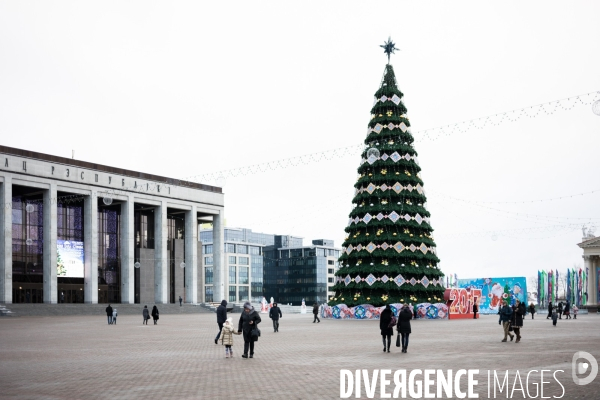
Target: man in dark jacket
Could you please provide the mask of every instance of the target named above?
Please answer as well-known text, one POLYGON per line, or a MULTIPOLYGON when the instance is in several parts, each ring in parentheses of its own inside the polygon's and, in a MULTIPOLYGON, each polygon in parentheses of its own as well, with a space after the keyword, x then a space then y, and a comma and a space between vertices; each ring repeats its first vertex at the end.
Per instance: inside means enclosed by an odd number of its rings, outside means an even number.
POLYGON ((559 302, 557 309, 557 312, 559 316, 559 319, 562 319, 563 307, 563 303, 561 302, 563 301, 559 302))
POLYGON ((274 332, 278 332, 279 324, 279 318, 282 318, 282 314, 280 309, 277 304, 278 303, 273 303, 273 307, 270 309, 269 313, 269 317, 272 319, 273 323, 274 332))
POLYGON ((511 308, 505 300, 502 308, 500 309, 499 314, 500 315, 499 322, 503 327, 504 335, 502 342, 507 342, 507 336, 511 336, 510 337, 511 342, 514 338, 514 335, 509 332, 511 321, 512 314, 513 312, 511 308))
POLYGON ((319 310, 319 305, 315 302, 313 305, 313 312, 314 316, 313 323, 317 322, 320 323, 320 320, 318 316, 319 310))
POLYGON ((552 317, 553 305, 554 304, 550 303, 548 305, 548 314, 547 319, 548 319, 552 317))
POLYGON ((226 309, 227 301, 223 299, 221 303, 218 307, 216 311, 217 317, 217 322, 219 327, 219 331, 215 338, 215 344, 217 344, 222 330, 223 325, 227 319, 227 307, 226 309))
POLYGON ((108 324, 112 324, 112 318, 113 310, 110 304, 108 306, 105 310, 107 315, 108 320, 108 324))

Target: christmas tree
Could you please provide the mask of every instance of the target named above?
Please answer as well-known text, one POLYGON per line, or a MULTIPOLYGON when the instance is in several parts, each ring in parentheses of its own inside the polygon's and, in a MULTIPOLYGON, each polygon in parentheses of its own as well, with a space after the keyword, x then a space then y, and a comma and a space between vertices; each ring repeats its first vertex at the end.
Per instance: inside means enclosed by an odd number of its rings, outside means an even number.
POLYGON ((384 48, 388 58, 380 88, 376 93, 361 163, 359 167, 352 210, 350 214, 342 254, 339 260, 340 269, 336 272, 337 281, 334 287, 336 294, 330 300, 329 305, 344 304, 351 306, 368 303, 377 306, 396 303, 435 303, 443 301, 442 273, 438 267, 439 262, 430 224, 430 213, 425 209, 426 198, 413 138, 402 92, 398 89, 393 68, 389 63, 389 56, 396 49, 389 39, 384 48))

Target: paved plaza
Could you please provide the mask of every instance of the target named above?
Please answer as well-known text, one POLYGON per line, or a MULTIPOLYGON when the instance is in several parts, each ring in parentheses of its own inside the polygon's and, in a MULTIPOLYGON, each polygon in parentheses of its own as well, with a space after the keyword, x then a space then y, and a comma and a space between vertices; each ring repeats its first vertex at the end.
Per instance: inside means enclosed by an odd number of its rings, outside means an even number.
MULTIPOLYGON (((243 341, 239 335, 234 337, 234 359, 226 359, 223 346, 213 344, 217 328, 215 314, 161 315, 158 326, 142 326, 140 317, 128 315, 120 316, 117 325, 108 325, 104 315, 90 316, 9 317, 0 318, 0 398, 28 399, 152 398, 187 399, 340 399, 340 370, 425 369, 479 369, 479 385, 474 389, 480 398, 488 398, 487 370, 509 371, 511 388, 518 369, 525 387, 525 375, 531 370, 565 370, 556 374, 564 388, 564 399, 600 399, 600 376, 587 386, 575 386, 571 377, 571 363, 574 352, 585 351, 600 359, 600 315, 580 315, 577 320, 560 320, 556 328, 544 317, 526 320, 521 343, 501 343, 502 333, 495 316, 482 316, 480 320, 413 321, 408 354, 403 354, 393 344, 391 354, 383 353, 377 321, 325 320, 318 324, 312 324, 312 315, 283 315, 279 333, 273 333, 271 321, 263 314, 262 336, 256 344, 255 359, 241 359, 243 341)), ((561 396, 563 388, 547 373, 544 397, 561 396)), ((533 383, 540 380, 539 374, 533 373, 528 384, 532 397, 535 393, 533 383)), ((510 397, 499 393, 496 398, 524 398, 520 390, 510 397)), ((240 314, 232 314, 236 325, 240 314)), ((378 389, 374 398, 381 397, 378 389)), ((362 398, 367 398, 363 387, 362 398)))

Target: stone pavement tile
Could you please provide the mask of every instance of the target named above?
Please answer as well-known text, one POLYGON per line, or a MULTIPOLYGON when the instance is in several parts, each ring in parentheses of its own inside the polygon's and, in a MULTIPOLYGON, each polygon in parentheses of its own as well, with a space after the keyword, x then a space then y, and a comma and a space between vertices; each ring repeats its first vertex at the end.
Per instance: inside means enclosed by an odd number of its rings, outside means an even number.
MULTIPOLYGON (((600 399, 600 376, 588 386, 575 386, 571 379, 571 360, 575 351, 587 351, 600 360, 600 315, 582 315, 576 320, 561 320, 555 329, 547 319, 526 320, 521 343, 501 343, 502 331, 495 316, 483 316, 478 320, 434 321, 413 321, 408 354, 402 354, 392 341, 392 353, 383 353, 377 321, 341 321, 323 320, 318 324, 312 324, 312 315, 285 315, 280 322, 280 333, 274 333, 269 318, 263 314, 262 335, 256 344, 255 359, 242 359, 243 341, 242 336, 234 336, 234 359, 225 359, 224 346, 213 344, 217 329, 215 314, 162 315, 158 325, 143 326, 138 316, 120 315, 117 325, 108 325, 104 316, 68 316, 0 318, 0 398, 31 399, 134 399, 138 398, 209 399, 335 399, 340 397, 340 370, 407 369, 479 369, 477 393, 487 399, 487 370, 508 371, 512 386, 517 369, 524 378, 530 369, 565 370, 557 375, 566 392, 565 399, 600 399)), ((544 396, 560 396, 562 389, 557 383, 547 385, 544 396)), ((539 373, 532 373, 529 380, 540 380, 539 373)), ((524 398, 518 390, 511 398, 524 398)), ((236 325, 240 314, 232 314, 236 325)), ((367 398, 363 387, 362 398, 367 398)))

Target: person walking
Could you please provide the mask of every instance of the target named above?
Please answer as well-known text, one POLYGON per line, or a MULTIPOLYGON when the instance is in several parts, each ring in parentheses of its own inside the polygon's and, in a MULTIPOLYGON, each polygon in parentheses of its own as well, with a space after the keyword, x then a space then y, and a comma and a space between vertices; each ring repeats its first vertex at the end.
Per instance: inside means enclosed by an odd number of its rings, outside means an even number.
POLYGON ((563 309, 563 305, 562 301, 558 303, 557 312, 559 316, 559 319, 562 319, 563 309))
POLYGON ((273 307, 271 308, 269 312, 269 316, 272 320, 273 324, 274 332, 278 332, 279 326, 279 319, 282 318, 282 313, 279 307, 278 307, 277 303, 273 303, 273 307))
POLYGON ((233 343, 233 334, 235 333, 232 321, 234 320, 229 316, 223 325, 221 333, 221 344, 225 346, 225 358, 233 358, 233 353, 232 349, 233 343))
POLYGON ((565 315, 566 319, 571 319, 570 312, 570 302, 567 300, 565 304, 563 314, 565 315))
POLYGON ((474 303, 473 306, 473 313, 474 317, 472 318, 477 319, 478 306, 477 303, 474 303))
POLYGON ((110 304, 106 307, 105 311, 107 315, 108 323, 108 324, 112 324, 112 318, 113 310, 110 304))
POLYGON ((519 343, 521 339, 520 331, 523 326, 524 308, 518 299, 515 306, 513 306, 513 312, 511 316, 511 326, 516 336, 516 340, 515 343, 519 343))
POLYGON ((157 322, 159 318, 159 312, 156 305, 155 304, 152 310, 151 314, 153 318, 154 325, 157 325, 157 322))
POLYGON ((149 311, 147 307, 147 305, 145 305, 143 311, 143 324, 147 325, 147 321, 148 321, 150 317, 149 315, 149 311))
POLYGON ((313 305, 313 312, 314 316, 313 323, 318 322, 316 323, 320 323, 320 320, 318 316, 319 311, 319 307, 317 303, 315 302, 313 305))
POLYGON ((403 353, 407 353, 407 349, 409 342, 409 336, 411 332, 411 326, 410 322, 413 317, 413 314, 407 304, 404 304, 398 316, 397 330, 401 336, 401 344, 403 353))
POLYGON ((116 307, 114 310, 113 308, 112 317, 112 323, 116 325, 117 321, 117 319, 118 313, 116 307))
POLYGON ((383 347, 383 351, 389 353, 390 351, 391 338, 393 335, 393 329, 397 322, 390 305, 386 305, 386 308, 382 312, 380 316, 380 332, 382 337, 383 347), (387 346, 386 343, 386 338, 387 340, 387 346))
POLYGON ((226 309, 227 302, 226 300, 222 300, 221 304, 217 307, 216 311, 217 317, 217 322, 219 329, 219 330, 214 340, 215 344, 217 344, 222 330, 223 325, 227 319, 227 307, 226 309))
POLYGON ((548 305, 548 312, 547 319, 551 318, 553 313, 553 305, 554 304, 550 303, 548 305))
POLYGON ((499 312, 500 317, 499 322, 503 327, 504 337, 501 342, 507 342, 507 336, 511 336, 510 337, 511 342, 514 338, 514 335, 509 332, 513 311, 506 301, 504 301, 503 306, 499 312))
POLYGON ((179 298, 180 308, 182 305, 182 298, 180 295, 179 298))
POLYGON ((531 318, 532 320, 534 319, 534 315, 536 311, 535 308, 534 304, 532 303, 530 303, 529 308, 529 313, 531 314, 531 318))
POLYGON ((552 318, 553 326, 556 327, 558 318, 558 314, 556 309, 554 309, 552 314, 552 318))
POLYGON ((258 330, 258 325, 261 321, 260 315, 255 310, 250 302, 244 302, 244 310, 241 314, 238 326, 238 333, 243 333, 244 343, 244 352, 241 358, 253 358, 254 352, 254 343, 257 339, 257 336, 252 334, 254 329, 258 330))

